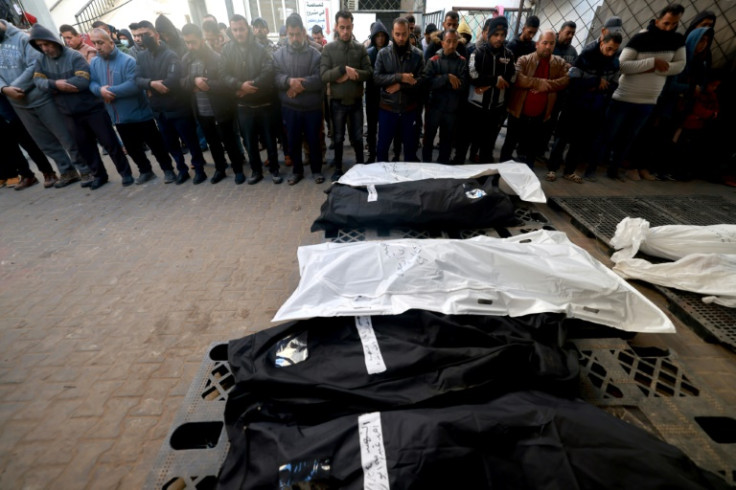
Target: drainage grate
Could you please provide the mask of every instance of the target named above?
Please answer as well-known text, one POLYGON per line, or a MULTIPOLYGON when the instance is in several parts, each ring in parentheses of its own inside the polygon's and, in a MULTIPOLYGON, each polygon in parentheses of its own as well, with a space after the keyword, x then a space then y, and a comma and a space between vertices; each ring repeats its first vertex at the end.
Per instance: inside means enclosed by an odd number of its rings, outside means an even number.
POLYGON ((700 466, 720 475, 731 484, 735 483, 733 470, 736 466, 736 449, 729 442, 733 437, 736 421, 732 407, 728 407, 721 401, 700 388, 702 384, 691 376, 673 353, 663 349, 634 347, 620 339, 581 339, 572 341, 578 350, 581 369, 581 394, 582 398, 629 422, 633 421, 683 451, 700 466))
POLYGON ((716 305, 703 303, 700 294, 658 286, 654 286, 667 298, 669 309, 700 336, 709 342, 720 343, 736 351, 736 309, 723 307, 716 305))
MULTIPOLYGON (((573 224, 589 236, 597 238, 609 246, 617 225, 625 217, 636 217, 648 220, 653 227, 671 224, 683 224, 704 226, 715 224, 736 224, 736 203, 717 196, 677 196, 615 197, 558 197, 549 199, 550 204, 567 212, 571 217, 573 224)), ((713 304, 706 304, 701 301, 701 295, 659 286, 655 286, 668 300, 670 310, 702 337, 711 342, 721 342, 736 351, 736 310, 713 304)))
POLYGON ((226 456, 229 446, 224 428, 224 413, 227 397, 234 384, 234 380, 227 358, 227 343, 216 343, 211 345, 189 390, 156 459, 144 487, 148 490, 157 490, 212 489, 216 487, 219 469, 226 456))

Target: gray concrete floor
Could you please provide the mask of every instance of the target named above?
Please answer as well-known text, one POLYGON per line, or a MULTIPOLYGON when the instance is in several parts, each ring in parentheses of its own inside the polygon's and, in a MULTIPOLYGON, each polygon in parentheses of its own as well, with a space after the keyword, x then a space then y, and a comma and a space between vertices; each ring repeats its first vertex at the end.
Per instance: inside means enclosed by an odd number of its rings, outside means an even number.
MULTIPOLYGON (((322 235, 308 231, 318 214, 328 183, 316 185, 308 178, 293 187, 272 184, 268 178, 255 186, 236 186, 230 178, 216 185, 164 185, 161 179, 139 186, 123 188, 108 160, 112 182, 93 192, 75 185, 62 189, 44 189, 39 185, 21 192, 0 188, 0 482, 0 488, 141 488, 209 344, 243 336, 270 326, 270 318, 298 284, 297 246, 322 242, 322 235)), ((706 344, 678 322, 679 333, 671 336, 645 336, 640 342, 669 345, 688 361, 714 392, 736 407, 736 356, 722 347, 706 344)), ((548 196, 666 194, 717 194, 736 201, 736 189, 706 183, 612 182, 602 179, 599 183, 542 182, 548 196)), ((551 218, 556 226, 603 261, 608 260, 605 249, 573 228, 565 214, 541 204, 538 209, 551 218)), ((651 291, 646 292, 663 306, 664 301, 651 291)), ((542 180, 545 172, 540 166, 536 171, 542 180)))

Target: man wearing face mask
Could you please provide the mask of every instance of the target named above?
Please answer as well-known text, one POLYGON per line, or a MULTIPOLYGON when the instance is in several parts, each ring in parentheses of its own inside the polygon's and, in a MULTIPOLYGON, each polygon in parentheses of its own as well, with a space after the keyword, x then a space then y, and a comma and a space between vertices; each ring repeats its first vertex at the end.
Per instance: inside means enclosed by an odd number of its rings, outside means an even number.
POLYGON ((245 180, 243 172, 244 158, 238 147, 233 130, 234 122, 234 98, 229 94, 217 75, 220 56, 206 45, 200 28, 193 24, 187 24, 182 29, 183 40, 188 51, 182 62, 183 70, 182 86, 190 94, 193 111, 203 131, 215 163, 216 171, 210 181, 214 185, 225 178, 227 163, 225 156, 226 150, 231 162, 236 184, 242 184, 245 180))
MULTIPOLYGON (((515 68, 513 54, 504 44, 508 31, 508 24, 505 17, 499 16, 486 20, 481 36, 469 60, 470 86, 468 97, 468 116, 465 120, 471 125, 467 129, 473 144, 479 148, 479 163, 493 163, 493 152, 498 134, 506 117, 507 91, 515 81, 515 68)), ((464 160, 465 156, 459 150, 458 155, 464 160)))
MULTIPOLYGON (((138 69, 136 81, 139 88, 146 91, 169 152, 176 162, 178 174, 175 178, 176 184, 180 185, 190 179, 189 170, 186 164, 179 142, 180 137, 188 147, 191 155, 191 162, 195 169, 194 185, 199 184, 205 181, 207 177, 204 171, 205 162, 196 133, 196 127, 188 95, 181 87, 181 61, 175 52, 167 48, 154 27, 149 21, 140 21, 139 30, 145 50, 138 55, 138 69)), ((165 173, 165 183, 172 182, 173 175, 165 173)))
POLYGON ((404 151, 404 158, 407 163, 416 159, 416 137, 415 133, 416 115, 420 101, 424 60, 421 50, 410 45, 408 23, 405 18, 398 18, 394 20, 392 33, 393 44, 381 50, 377 58, 374 78, 375 84, 381 87, 381 98, 379 106, 379 129, 377 155, 377 161, 382 162, 388 161, 389 147, 397 130, 400 129, 404 151))
POLYGON ((321 109, 322 99, 322 84, 320 76, 320 54, 308 44, 306 31, 301 18, 298 14, 291 14, 286 21, 288 45, 279 49, 274 56, 275 82, 281 101, 282 116, 286 126, 289 150, 293 163, 293 174, 288 180, 288 185, 296 185, 304 176, 301 150, 303 134, 306 139, 309 150, 312 177, 317 184, 325 181, 321 173, 321 151, 319 137, 322 115, 321 109))

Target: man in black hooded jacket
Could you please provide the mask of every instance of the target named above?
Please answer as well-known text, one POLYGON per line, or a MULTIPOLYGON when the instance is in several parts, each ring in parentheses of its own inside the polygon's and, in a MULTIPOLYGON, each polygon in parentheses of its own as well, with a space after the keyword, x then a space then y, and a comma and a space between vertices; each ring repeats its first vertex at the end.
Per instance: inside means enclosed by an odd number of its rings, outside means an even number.
MULTIPOLYGON (((380 87, 375 84, 373 78, 369 78, 366 82, 365 97, 366 114, 368 129, 367 136, 368 158, 367 163, 372 163, 376 161, 376 150, 379 106, 380 98, 380 87)), ((371 66, 375 71, 375 65, 379 51, 388 45, 389 39, 389 34, 383 23, 378 19, 373 25, 371 29, 371 44, 367 50, 371 66)))
MULTIPOLYGON (((195 168, 195 176, 193 181, 195 185, 205 181, 207 177, 204 171, 205 162, 196 133, 196 127, 188 96, 181 86, 182 71, 180 58, 159 38, 159 34, 148 21, 143 21, 138 24, 143 43, 146 49, 139 54, 137 59, 138 67, 136 82, 139 88, 147 91, 154 112, 168 150, 176 162, 179 173, 176 179, 176 185, 182 184, 191 178, 179 142, 180 136, 189 149, 192 164, 195 168)), ((173 175, 165 174, 165 183, 173 182, 173 175)))

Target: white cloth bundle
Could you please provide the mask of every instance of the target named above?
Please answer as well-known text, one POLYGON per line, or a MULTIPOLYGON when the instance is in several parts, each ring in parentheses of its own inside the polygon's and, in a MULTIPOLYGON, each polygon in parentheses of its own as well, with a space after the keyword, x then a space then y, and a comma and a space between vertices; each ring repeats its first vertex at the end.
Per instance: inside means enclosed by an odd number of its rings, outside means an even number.
POLYGON ((298 251, 301 279, 297 289, 274 316, 274 321, 291 320, 318 317, 397 314, 412 309, 424 309, 448 314, 521 315, 546 312, 561 312, 569 316, 628 331, 662 333, 675 332, 674 326, 664 313, 631 286, 579 247, 570 242, 562 232, 538 231, 505 239, 482 236, 467 240, 436 239, 430 240, 408 239, 340 244, 330 243, 300 247, 298 251))

